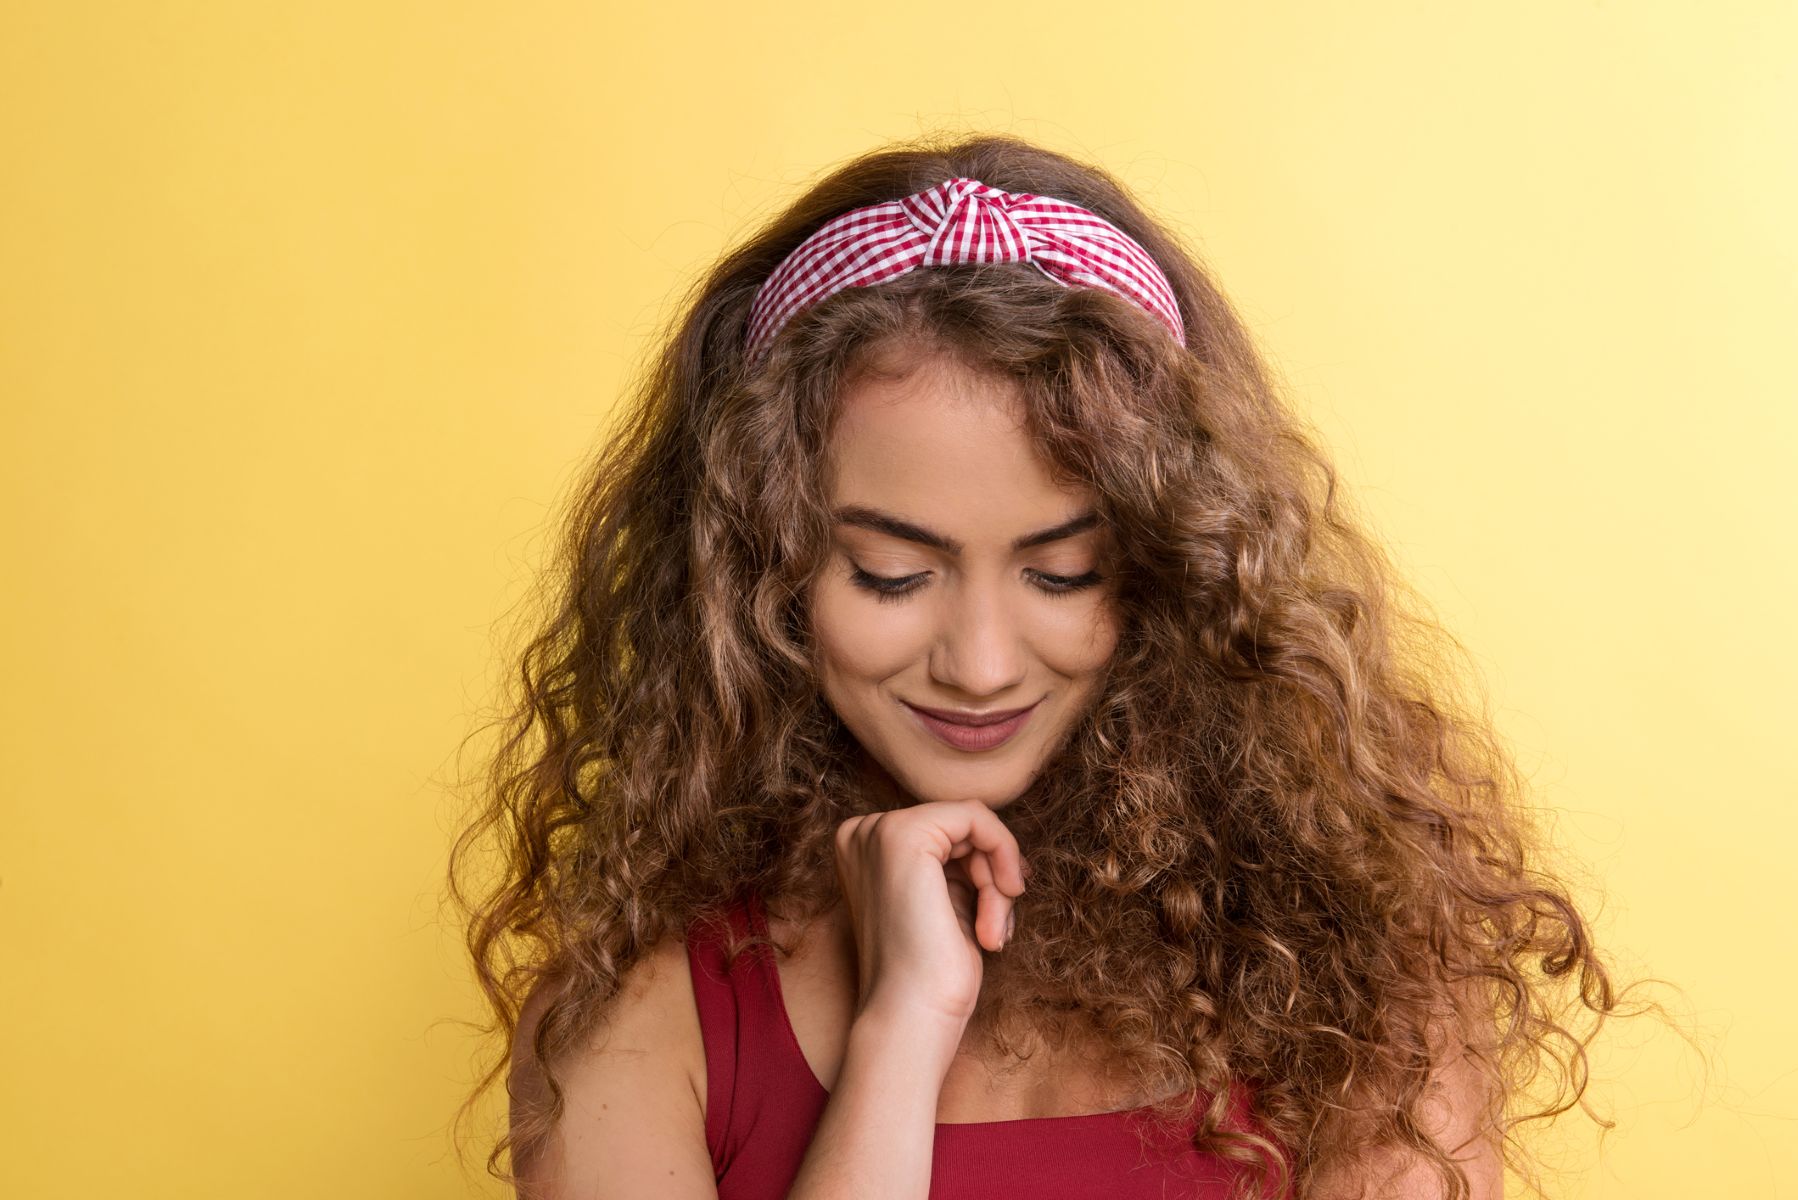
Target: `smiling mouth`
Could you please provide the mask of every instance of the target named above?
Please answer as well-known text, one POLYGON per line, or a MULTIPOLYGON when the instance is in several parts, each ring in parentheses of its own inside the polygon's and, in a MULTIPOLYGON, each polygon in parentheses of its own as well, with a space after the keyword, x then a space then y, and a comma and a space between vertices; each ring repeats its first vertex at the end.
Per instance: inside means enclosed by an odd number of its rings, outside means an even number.
POLYGON ((911 707, 925 714, 946 722, 976 727, 994 724, 1013 718, 1030 710, 1034 705, 1002 710, 989 710, 977 713, 970 713, 954 710, 934 708, 906 703, 911 707))
POLYGON ((977 751, 991 749, 1010 739, 1024 724, 1041 700, 1023 708, 975 713, 961 713, 953 710, 929 709, 901 701, 912 713, 922 728, 946 744, 960 750, 977 751))

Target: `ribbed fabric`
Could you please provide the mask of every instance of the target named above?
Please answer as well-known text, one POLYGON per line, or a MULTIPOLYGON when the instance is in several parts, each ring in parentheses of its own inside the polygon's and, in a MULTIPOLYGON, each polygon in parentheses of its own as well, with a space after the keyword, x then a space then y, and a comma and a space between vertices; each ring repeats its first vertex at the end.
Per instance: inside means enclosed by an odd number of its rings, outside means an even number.
MULTIPOLYGON (((760 945, 742 953, 729 971, 725 965, 726 938, 766 933, 760 903, 753 898, 725 913, 723 920, 695 921, 688 929, 687 944, 707 1066, 706 1134, 721 1200, 785 1200, 830 1096, 803 1056, 784 1006, 771 948, 760 945)), ((1100 1114, 936 1126, 929 1200, 993 1200, 1000 1197, 1028 1197, 1032 1200, 1103 1197, 1121 1200, 1224 1200, 1231 1176, 1246 1169, 1215 1156, 1196 1154, 1176 1130, 1154 1126, 1146 1149, 1138 1130, 1140 1109, 1100 1114)), ((1249 1128, 1248 1088, 1232 1085, 1231 1128, 1249 1128)))
POLYGON ((873 286, 917 269, 963 263, 1026 262, 1062 286, 1099 288, 1128 299, 1160 320, 1181 345, 1186 343, 1177 300, 1164 273, 1142 246, 1104 218, 1070 202, 1026 192, 1012 193, 971 178, 955 177, 903 198, 859 207, 828 220, 790 252, 759 287, 748 318, 745 354, 755 363, 787 320, 844 288, 873 286))

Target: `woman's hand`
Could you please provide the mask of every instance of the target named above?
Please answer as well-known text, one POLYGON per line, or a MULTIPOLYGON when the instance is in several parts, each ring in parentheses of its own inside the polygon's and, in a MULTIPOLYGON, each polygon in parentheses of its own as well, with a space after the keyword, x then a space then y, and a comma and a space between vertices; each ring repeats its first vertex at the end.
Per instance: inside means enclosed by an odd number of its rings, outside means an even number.
POLYGON ((922 1012, 941 1016, 960 1030, 974 1012, 983 974, 982 948, 996 951, 1004 945, 1014 900, 1026 890, 1018 842, 993 810, 975 801, 937 801, 846 819, 835 834, 837 871, 858 951, 859 995, 856 1015, 875 1007, 912 1016, 922 1012))

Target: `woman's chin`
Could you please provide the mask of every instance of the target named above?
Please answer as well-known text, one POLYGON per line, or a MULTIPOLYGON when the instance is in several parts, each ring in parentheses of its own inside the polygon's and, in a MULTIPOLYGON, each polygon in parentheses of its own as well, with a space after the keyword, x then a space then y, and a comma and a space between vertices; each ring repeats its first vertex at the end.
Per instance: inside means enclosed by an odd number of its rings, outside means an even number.
POLYGON ((994 757, 984 761, 945 762, 937 752, 914 755, 864 754, 868 780, 883 807, 934 802, 975 801, 997 811, 1026 793, 1041 765, 1022 754, 1008 762, 994 757))
POLYGON ((1027 778, 1011 778, 1009 772, 1002 778, 978 778, 965 775, 945 778, 938 776, 911 780, 906 790, 919 803, 939 801, 974 801, 996 810, 1010 803, 1025 791, 1031 781, 1027 778))

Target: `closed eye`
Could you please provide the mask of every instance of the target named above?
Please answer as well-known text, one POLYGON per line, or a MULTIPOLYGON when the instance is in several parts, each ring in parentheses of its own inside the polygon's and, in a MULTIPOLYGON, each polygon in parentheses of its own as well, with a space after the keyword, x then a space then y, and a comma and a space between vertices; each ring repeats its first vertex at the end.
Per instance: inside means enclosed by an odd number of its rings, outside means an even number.
MULTIPOLYGON (((875 593, 879 600, 898 600, 920 589, 929 577, 929 571, 901 577, 887 577, 873 574, 855 566, 852 571, 852 582, 860 588, 875 593)), ((1025 572, 1037 581, 1038 589, 1047 595, 1060 596, 1087 589, 1100 583, 1103 577, 1096 569, 1077 576, 1062 576, 1034 570, 1025 572)))

